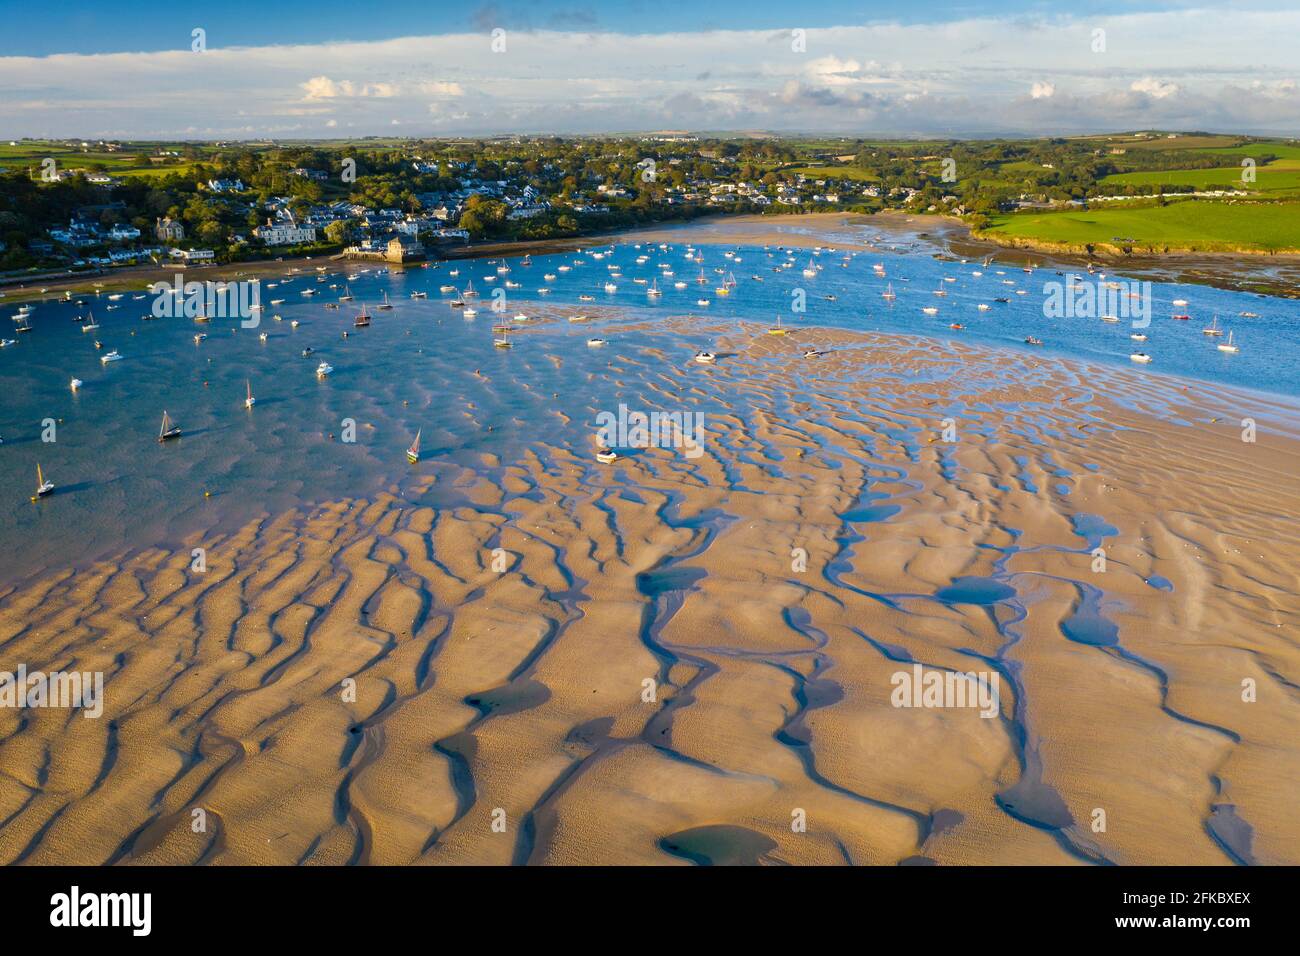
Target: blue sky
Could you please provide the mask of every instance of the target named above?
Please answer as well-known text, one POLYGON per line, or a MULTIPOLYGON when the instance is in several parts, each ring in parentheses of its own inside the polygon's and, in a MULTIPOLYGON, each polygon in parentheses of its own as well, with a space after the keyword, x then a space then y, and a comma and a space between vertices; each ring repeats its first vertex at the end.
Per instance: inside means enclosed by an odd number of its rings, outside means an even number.
POLYGON ((371 135, 452 136, 506 133, 633 133, 668 129, 920 136, 1058 135, 1151 128, 1296 135, 1300 128, 1300 5, 1282 0, 1112 0, 1091 4, 1012 1, 996 4, 839 0, 800 4, 759 0, 740 2, 517 0, 448 5, 407 0, 289 2, 237 0, 200 5, 142 0, 119 6, 84 1, 31 6, 0 0, 0 136, 172 139, 297 139, 371 135), (204 50, 190 48, 193 29, 205 30, 204 50), (505 31, 498 47, 489 38, 496 26, 505 31))
POLYGON ((517 29, 553 29, 631 33, 665 33, 742 28, 825 27, 883 21, 910 23, 952 21, 980 15, 1049 15, 1059 12, 1096 14, 1196 6, 1187 2, 1133 2, 1126 0, 1086 3, 1043 2, 1039 0, 998 0, 994 4, 955 0, 903 3, 892 0, 828 0, 799 4, 784 0, 610 0, 593 4, 577 0, 496 0, 492 2, 447 3, 424 0, 316 0, 312 1, 223 0, 201 3, 137 0, 108 6, 101 0, 71 0, 55 3, 24 3, 2 0, 0 10, 13 28, 0 33, 0 55, 33 55, 157 51, 189 45, 190 30, 197 25, 206 29, 211 43, 232 46, 259 45, 268 42, 312 43, 339 40, 380 40, 416 34, 448 34, 503 27, 517 29))

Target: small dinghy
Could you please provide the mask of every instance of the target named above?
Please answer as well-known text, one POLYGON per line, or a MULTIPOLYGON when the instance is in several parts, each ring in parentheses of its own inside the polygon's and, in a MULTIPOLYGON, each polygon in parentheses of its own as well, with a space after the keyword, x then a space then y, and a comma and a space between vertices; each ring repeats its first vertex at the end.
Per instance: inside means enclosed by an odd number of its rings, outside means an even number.
POLYGON ((157 440, 160 443, 180 437, 181 433, 181 428, 169 419, 168 414, 164 409, 160 431, 157 440))

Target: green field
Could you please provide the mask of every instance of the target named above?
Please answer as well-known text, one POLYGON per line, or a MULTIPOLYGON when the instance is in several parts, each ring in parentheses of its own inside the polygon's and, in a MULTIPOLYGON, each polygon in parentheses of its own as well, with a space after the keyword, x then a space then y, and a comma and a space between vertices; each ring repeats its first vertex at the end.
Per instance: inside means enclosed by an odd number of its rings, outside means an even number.
MULTIPOLYGON (((1048 172, 1041 163, 1019 160, 1000 163, 998 167, 999 174, 1037 174, 1048 172)), ((1009 176, 1004 176, 1000 178, 1012 178, 1009 176)))
POLYGON ((1211 135, 1199 136, 1182 135, 1171 138, 1161 135, 1147 138, 1127 137, 1106 139, 1106 146, 1157 151, 1191 149, 1203 150, 1208 149, 1233 149, 1233 144, 1241 142, 1240 137, 1211 135))
POLYGON ((145 151, 102 151, 71 148, 61 143, 34 141, 22 141, 13 146, 6 142, 0 143, 0 167, 17 171, 28 169, 39 172, 42 162, 48 158, 54 159, 59 169, 83 168, 89 171, 101 171, 114 177, 161 177, 176 172, 188 172, 195 164, 180 158, 170 158, 168 164, 153 164, 145 151))
POLYGON ((1282 160, 1300 161, 1300 146, 1284 143, 1256 142, 1229 148, 1208 148, 1194 150, 1198 152, 1213 155, 1236 156, 1251 156, 1257 158, 1264 155, 1273 155, 1278 157, 1282 160))
POLYGON ((176 173, 187 174, 193 170, 196 164, 191 162, 182 162, 174 165, 164 165, 117 170, 110 170, 110 175, 126 178, 137 177, 162 177, 176 173))
POLYGON ((1254 183, 1242 183, 1243 168, 1239 165, 1221 168, 1147 171, 1115 174, 1104 178, 1100 181, 1103 186, 1121 188, 1127 185, 1150 185, 1191 186, 1198 190, 1237 188, 1251 192, 1272 193, 1294 193, 1300 195, 1300 159, 1282 159, 1268 165, 1261 165, 1256 168, 1256 178, 1254 183))
POLYGON ((1090 244, 1118 245, 1116 237, 1135 241, 1121 243, 1139 249, 1217 251, 1300 251, 1300 202, 1258 204, 1202 201, 1136 208, 1110 208, 997 216, 986 232, 995 235, 1079 246, 1090 244))
POLYGON ((810 179, 844 179, 863 182, 878 181, 878 177, 863 169, 855 167, 839 166, 803 166, 783 169, 782 172, 805 176, 810 179))

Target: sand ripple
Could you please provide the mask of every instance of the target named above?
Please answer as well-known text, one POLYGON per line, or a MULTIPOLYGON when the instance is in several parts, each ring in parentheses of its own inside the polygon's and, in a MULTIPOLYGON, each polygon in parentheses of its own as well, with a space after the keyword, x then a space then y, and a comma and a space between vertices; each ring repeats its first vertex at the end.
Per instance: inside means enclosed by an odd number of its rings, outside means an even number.
POLYGON ((608 376, 647 380, 665 409, 705 411, 707 439, 699 459, 653 448, 600 467, 586 450, 538 444, 514 462, 430 463, 427 485, 364 499, 331 501, 190 540, 182 550, 142 549, 0 593, 0 650, 5 668, 103 670, 108 702, 98 721, 59 710, 0 710, 0 861, 59 863, 1299 863, 1300 837, 1292 794, 1300 769, 1298 443, 1272 430, 1246 445, 1233 422, 1247 412, 1226 392, 1172 392, 1161 381, 989 350, 817 330, 782 339, 734 323, 703 330, 698 322, 665 331, 662 348, 611 355, 608 376), (891 706, 891 675, 913 667, 997 673, 1003 686, 998 714, 891 706), (721 361, 697 367, 675 332, 714 333, 721 361), (190 547, 207 549, 207 571, 191 570, 190 547), (1105 573, 1092 570, 1096 546, 1106 549, 1105 573))

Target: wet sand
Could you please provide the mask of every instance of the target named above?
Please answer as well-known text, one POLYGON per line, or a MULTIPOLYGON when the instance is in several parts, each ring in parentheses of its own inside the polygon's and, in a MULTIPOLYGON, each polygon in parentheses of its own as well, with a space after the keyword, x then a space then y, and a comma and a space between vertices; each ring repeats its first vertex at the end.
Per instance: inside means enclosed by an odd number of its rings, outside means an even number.
POLYGON ((1270 425, 1245 444, 1237 420, 1256 411, 1234 392, 996 350, 826 329, 773 338, 751 324, 692 322, 717 334, 718 364, 693 365, 678 322, 663 323, 660 347, 610 352, 609 376, 658 372, 665 409, 691 408, 707 381, 735 411, 709 416, 703 456, 689 463, 676 449, 645 449, 606 467, 562 449, 537 447, 485 478, 449 463, 430 462, 429 486, 457 488, 464 503, 435 510, 417 490, 325 502, 186 541, 184 549, 145 549, 0 592, 3 666, 104 671, 107 700, 100 720, 61 710, 0 710, 0 860, 6 863, 723 863, 1300 864, 1293 782, 1300 776, 1300 581, 1300 440, 1270 425), (997 672, 1003 684, 998 713, 893 707, 891 676, 918 663, 928 670, 997 672), (207 548, 207 572, 191 570, 190 547, 207 548))

